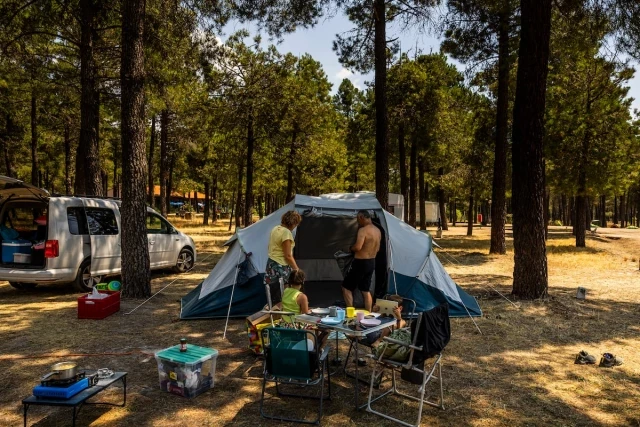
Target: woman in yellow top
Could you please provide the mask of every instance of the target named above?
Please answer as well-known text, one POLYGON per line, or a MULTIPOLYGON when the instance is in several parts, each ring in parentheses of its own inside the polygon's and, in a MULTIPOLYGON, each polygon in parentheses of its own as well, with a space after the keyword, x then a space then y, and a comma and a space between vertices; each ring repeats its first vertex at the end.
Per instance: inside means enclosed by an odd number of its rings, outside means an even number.
MULTIPOLYGON (((295 270, 290 275, 288 279, 289 287, 284 290, 282 301, 282 307, 283 311, 292 312, 297 315, 302 313, 305 314, 309 313, 308 298, 301 290, 305 280, 305 273, 301 270, 295 270)), ((289 323, 293 323, 293 318, 290 316, 283 316, 283 320, 289 323)))
POLYGON ((282 299, 279 283, 281 278, 286 285, 292 270, 299 270, 293 255, 293 250, 295 243, 292 231, 298 226, 302 219, 300 215, 294 211, 288 211, 281 217, 281 224, 273 228, 271 232, 268 248, 268 257, 269 257, 265 271, 264 283, 270 287, 271 298, 273 304, 279 303, 282 299))

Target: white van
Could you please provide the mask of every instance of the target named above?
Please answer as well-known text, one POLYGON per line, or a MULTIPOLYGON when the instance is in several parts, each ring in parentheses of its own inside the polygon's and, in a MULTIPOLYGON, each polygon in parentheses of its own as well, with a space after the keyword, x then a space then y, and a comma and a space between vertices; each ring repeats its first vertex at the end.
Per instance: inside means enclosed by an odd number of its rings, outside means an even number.
MULTIPOLYGON (((120 215, 120 201, 110 199, 83 197, 50 196, 47 191, 30 185, 16 179, 0 176, 0 236, 2 240, 2 254, 0 265, 0 280, 6 280, 15 288, 22 289, 49 283, 72 283, 78 291, 88 291, 105 276, 119 274, 121 270, 120 215)), ((148 206, 147 211, 147 231, 151 269, 173 268, 177 272, 189 272, 196 260, 195 242, 188 236, 177 230, 165 219, 148 206)))

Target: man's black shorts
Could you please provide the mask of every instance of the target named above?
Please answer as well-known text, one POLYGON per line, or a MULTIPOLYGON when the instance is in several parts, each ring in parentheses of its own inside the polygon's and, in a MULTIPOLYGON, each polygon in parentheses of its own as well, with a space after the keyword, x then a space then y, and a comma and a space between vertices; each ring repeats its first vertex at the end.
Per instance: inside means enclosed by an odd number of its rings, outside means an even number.
POLYGON ((358 259, 354 259, 348 272, 342 284, 343 287, 353 292, 356 288, 363 292, 370 292, 371 282, 375 267, 375 259, 358 259))

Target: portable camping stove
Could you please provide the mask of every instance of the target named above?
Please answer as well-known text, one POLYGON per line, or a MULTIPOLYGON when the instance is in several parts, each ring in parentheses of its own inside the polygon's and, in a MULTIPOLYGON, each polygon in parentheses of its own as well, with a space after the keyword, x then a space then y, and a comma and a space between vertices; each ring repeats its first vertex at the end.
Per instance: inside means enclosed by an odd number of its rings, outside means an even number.
POLYGON ((38 397, 55 398, 67 399, 87 388, 97 384, 99 379, 97 374, 88 374, 85 372, 80 372, 72 378, 63 380, 44 380, 37 386, 33 390, 33 395, 38 397))

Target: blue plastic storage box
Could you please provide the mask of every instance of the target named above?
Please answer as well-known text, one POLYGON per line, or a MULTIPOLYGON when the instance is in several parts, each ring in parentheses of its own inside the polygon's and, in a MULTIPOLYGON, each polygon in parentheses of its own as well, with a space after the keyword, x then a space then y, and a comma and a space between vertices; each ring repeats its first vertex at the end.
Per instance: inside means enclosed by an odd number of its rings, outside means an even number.
POLYGON ((31 254, 31 249, 32 243, 26 240, 18 239, 16 240, 6 240, 2 242, 2 263, 14 263, 14 253, 31 254))

